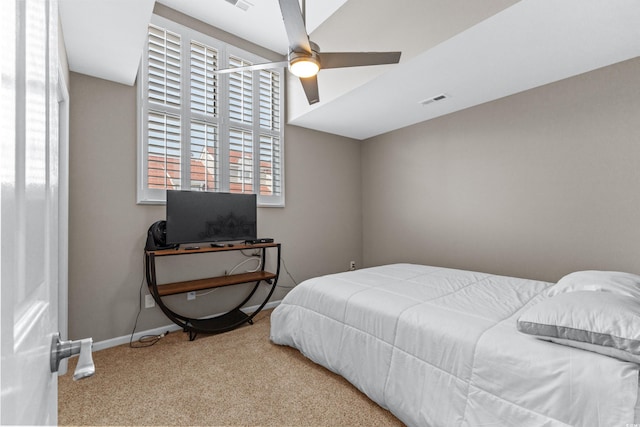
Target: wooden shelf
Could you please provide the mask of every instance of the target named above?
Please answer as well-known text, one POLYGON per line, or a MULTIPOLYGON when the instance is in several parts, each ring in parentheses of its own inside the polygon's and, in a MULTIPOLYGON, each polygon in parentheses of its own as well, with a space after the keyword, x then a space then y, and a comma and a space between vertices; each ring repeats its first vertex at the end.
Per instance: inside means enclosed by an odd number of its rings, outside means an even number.
POLYGON ((189 339, 194 340, 198 332, 207 333, 216 333, 225 332, 246 323, 251 323, 254 316, 263 309, 275 290, 280 271, 281 247, 280 243, 271 243, 247 244, 243 243, 231 244, 221 247, 213 247, 208 243, 202 243, 191 246, 186 245, 181 249, 145 250, 145 275, 148 287, 151 294, 159 307, 166 316, 189 333, 189 339), (244 250, 258 252, 262 260, 261 271, 250 272, 185 281, 163 284, 158 284, 156 274, 156 258, 178 255, 230 252, 244 250), (241 284, 253 282, 253 286, 242 302, 224 314, 211 318, 194 318, 176 313, 163 302, 163 297, 190 292, 241 284), (269 292, 257 309, 250 314, 241 310, 251 299, 255 294, 262 282, 267 283, 270 287, 269 292), (267 260, 267 252, 276 250, 276 273, 264 271, 267 260))
POLYGON ((208 244, 202 243, 204 244, 184 245, 179 249, 167 249, 152 251, 147 251, 147 254, 152 254, 157 257, 190 254, 215 252, 232 251, 257 249, 277 247, 278 243, 262 243, 250 245, 242 243, 231 246, 217 247, 212 247, 208 244), (197 249, 188 250, 184 248, 189 247, 200 247, 197 249))
MULTIPOLYGON (((201 279, 158 285, 157 286, 159 296, 164 296, 188 292, 208 289, 239 284, 268 280, 272 280, 276 278, 276 274, 265 271, 254 272, 223 276, 201 279)), ((191 253, 194 251, 187 251, 191 253)))

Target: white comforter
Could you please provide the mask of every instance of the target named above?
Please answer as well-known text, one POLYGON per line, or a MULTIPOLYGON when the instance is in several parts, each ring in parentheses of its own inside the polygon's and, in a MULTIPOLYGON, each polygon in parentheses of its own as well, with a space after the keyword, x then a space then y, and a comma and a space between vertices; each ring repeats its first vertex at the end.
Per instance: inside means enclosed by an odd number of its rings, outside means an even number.
POLYGON ((550 283, 458 270, 407 264, 396 264, 331 275, 308 280, 292 290, 272 313, 271 340, 275 343, 295 347, 310 359, 343 376, 368 396, 410 426, 621 426, 633 423, 638 390, 638 365, 593 353, 543 341, 520 333, 515 329, 519 310, 545 297, 541 294, 550 283))

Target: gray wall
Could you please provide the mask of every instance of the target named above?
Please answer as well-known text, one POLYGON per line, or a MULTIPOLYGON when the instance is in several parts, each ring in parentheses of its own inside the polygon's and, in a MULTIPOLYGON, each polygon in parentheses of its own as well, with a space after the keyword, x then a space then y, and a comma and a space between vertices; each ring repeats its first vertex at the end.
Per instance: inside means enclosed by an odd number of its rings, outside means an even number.
POLYGON ((364 265, 404 261, 461 268, 552 281, 573 270, 586 269, 626 270, 640 274, 640 121, 640 58, 615 65, 373 138, 362 143, 364 265))
MULTIPOLYGON (((138 309, 138 295, 143 275, 143 249, 148 227, 154 222, 165 217, 164 206, 136 205, 136 88, 71 72, 70 82, 71 104, 70 143, 69 336, 74 339, 90 336, 99 341, 127 335, 131 332, 138 309)), ((313 276, 347 270, 349 261, 362 262, 360 158, 360 142, 287 125, 285 129, 285 172, 286 208, 258 208, 258 235, 274 238, 283 244, 283 256, 290 273, 298 282, 313 276)), ((173 259, 159 267, 159 275, 166 281, 205 277, 232 268, 239 260, 226 257, 212 258, 208 255, 192 255, 173 259)), ((187 302, 184 295, 169 297, 169 304, 186 314, 203 315, 224 312, 242 299, 246 292, 242 287, 220 289, 208 296, 187 302)), ((156 308, 142 309, 137 331, 168 325, 170 321, 156 308)), ((293 286, 292 280, 282 271, 280 285, 293 286)), ((271 300, 280 300, 287 290, 279 288, 271 300)), ((266 295, 266 287, 261 289, 259 297, 266 295)))
MULTIPOLYGON (((640 153, 638 115, 640 109, 639 58, 360 142, 291 126, 286 126, 285 161, 286 208, 259 208, 259 234, 282 242, 285 263, 297 282, 313 276, 346 270, 351 259, 364 266, 406 261, 554 281, 571 270, 606 269, 640 272, 637 244, 640 239, 640 153)), ((138 309, 138 295, 143 276, 143 246, 148 225, 164 217, 164 206, 136 205, 136 89, 71 72, 70 197, 69 337, 75 339, 90 336, 99 341, 130 334, 138 309)), ((234 265, 238 259, 222 258, 213 262, 204 255, 193 255, 158 267, 165 280, 179 280, 217 274, 234 265)), ((242 297, 244 288, 222 289, 189 303, 183 295, 169 298, 174 307, 197 316, 221 312, 242 297)), ((169 324, 158 308, 142 310, 137 330, 144 330, 169 324)), ((158 6, 155 10, 195 27, 203 25, 158 6)), ((293 281, 283 272, 280 285, 291 286, 293 281)), ((282 287, 272 299, 279 300, 288 290, 282 287)))

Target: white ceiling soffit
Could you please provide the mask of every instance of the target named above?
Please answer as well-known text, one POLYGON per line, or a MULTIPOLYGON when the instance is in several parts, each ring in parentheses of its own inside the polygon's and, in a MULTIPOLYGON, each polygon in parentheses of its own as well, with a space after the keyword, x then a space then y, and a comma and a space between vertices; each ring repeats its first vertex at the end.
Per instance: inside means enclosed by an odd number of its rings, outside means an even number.
MULTIPOLYGON (((284 55, 288 54, 288 40, 286 35, 279 5, 277 0, 217 0, 157 0, 157 2, 223 30, 273 51, 284 55)), ((307 29, 310 33, 348 0, 308 0, 306 10, 307 29)))
POLYGON ((639 56, 640 52, 640 0, 523 0, 399 65, 385 67, 385 72, 366 83, 328 101, 323 102, 323 93, 327 92, 322 73, 342 73, 344 70, 324 70, 319 75, 319 82, 321 102, 298 115, 289 108, 290 123, 296 125, 359 139, 364 139, 546 84, 639 56), (442 101, 424 105, 420 102, 443 93, 449 97, 442 101))
POLYGON ((155 0, 59 0, 60 19, 65 42, 70 70, 76 72, 129 85, 134 84, 147 32, 147 26, 151 17, 155 0))
MULTIPOLYGON (((290 124, 359 139, 363 139, 579 74, 640 55, 640 0, 634 0, 425 0, 307 0, 307 20, 312 39, 325 51, 368 51, 399 50, 403 52, 400 64, 320 71, 319 77, 320 103, 309 106, 297 80, 289 77, 287 111, 290 124), (425 105, 420 102, 444 93, 447 99, 425 105)), ((59 0, 61 21, 71 70, 128 85, 134 84, 154 0, 59 0)), ((287 54, 287 40, 277 0, 240 0, 248 5, 246 11, 225 0, 157 0, 162 4, 281 54, 287 54)))

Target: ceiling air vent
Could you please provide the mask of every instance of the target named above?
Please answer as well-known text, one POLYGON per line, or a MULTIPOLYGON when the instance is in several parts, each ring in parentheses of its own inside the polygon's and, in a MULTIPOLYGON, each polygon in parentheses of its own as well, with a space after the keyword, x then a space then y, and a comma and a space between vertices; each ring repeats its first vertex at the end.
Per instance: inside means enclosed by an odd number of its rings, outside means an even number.
POLYGON ((450 95, 444 94, 440 94, 426 99, 419 102, 419 104, 423 105, 427 105, 433 103, 442 101, 448 98, 450 98, 450 95))
POLYGON ((253 4, 248 1, 244 0, 225 0, 229 3, 236 6, 244 11, 247 11, 253 4))

